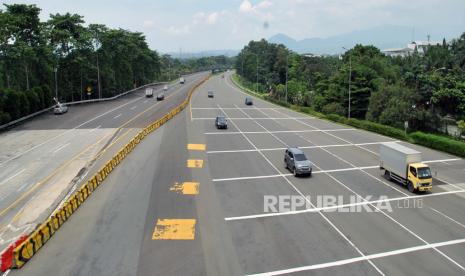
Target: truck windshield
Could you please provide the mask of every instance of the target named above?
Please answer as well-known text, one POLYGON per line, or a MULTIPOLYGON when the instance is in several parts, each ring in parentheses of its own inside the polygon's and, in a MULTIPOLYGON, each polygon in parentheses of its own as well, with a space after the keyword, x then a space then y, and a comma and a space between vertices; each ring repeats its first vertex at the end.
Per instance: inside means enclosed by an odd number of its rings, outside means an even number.
POLYGON ((421 179, 427 179, 432 177, 431 174, 430 168, 425 167, 423 168, 418 168, 418 178, 421 179))

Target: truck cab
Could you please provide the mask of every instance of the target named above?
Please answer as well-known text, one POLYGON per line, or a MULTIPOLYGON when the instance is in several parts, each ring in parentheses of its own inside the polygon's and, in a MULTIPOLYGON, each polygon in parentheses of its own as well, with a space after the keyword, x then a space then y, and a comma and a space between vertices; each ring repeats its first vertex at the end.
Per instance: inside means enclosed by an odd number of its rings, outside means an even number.
POLYGON ((408 185, 409 191, 413 192, 414 191, 432 191, 432 176, 431 171, 429 167, 423 163, 411 163, 408 168, 408 184, 412 183, 412 186, 408 185))

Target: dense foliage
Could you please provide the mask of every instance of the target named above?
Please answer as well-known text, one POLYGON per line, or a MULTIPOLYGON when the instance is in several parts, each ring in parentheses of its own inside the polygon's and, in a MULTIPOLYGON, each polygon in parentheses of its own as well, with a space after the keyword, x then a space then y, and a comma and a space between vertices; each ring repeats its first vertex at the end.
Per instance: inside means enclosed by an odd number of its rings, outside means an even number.
POLYGON ((310 57, 296 54, 282 45, 271 44, 264 40, 251 42, 243 48, 236 60, 235 68, 246 86, 261 93, 270 93, 271 97, 301 106, 307 106, 319 112, 344 116, 348 116, 349 96, 348 98, 349 74, 351 87, 350 114, 352 118, 362 119, 403 129, 405 120, 409 122, 409 128, 415 130, 437 131, 447 122, 457 121, 465 117, 465 32, 461 37, 449 43, 428 47, 424 54, 415 53, 405 58, 384 56, 377 47, 357 45, 339 58, 334 56, 322 57, 310 57), (286 91, 286 71, 287 75, 287 94, 286 91))
POLYGON ((0 125, 53 105, 53 98, 57 93, 59 101, 73 101, 91 98, 108 97, 138 86, 155 81, 166 81, 177 78, 182 74, 203 70, 232 67, 232 59, 223 56, 184 60, 174 59, 167 55, 159 56, 158 52, 150 50, 143 34, 120 29, 112 29, 100 24, 90 24, 86 26, 82 16, 75 14, 51 14, 46 23, 39 20, 40 9, 36 5, 10 4, 0 11, 0 125))

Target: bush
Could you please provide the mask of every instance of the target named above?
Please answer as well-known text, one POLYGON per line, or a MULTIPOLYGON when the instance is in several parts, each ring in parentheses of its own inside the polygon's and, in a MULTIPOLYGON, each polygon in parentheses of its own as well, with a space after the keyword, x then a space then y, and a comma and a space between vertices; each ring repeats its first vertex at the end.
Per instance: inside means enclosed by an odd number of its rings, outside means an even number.
POLYGON ((465 157, 465 142, 463 142, 442 136, 431 134, 427 134, 420 132, 415 132, 410 134, 410 136, 416 144, 422 145, 430 148, 450 153, 458 156, 465 157))

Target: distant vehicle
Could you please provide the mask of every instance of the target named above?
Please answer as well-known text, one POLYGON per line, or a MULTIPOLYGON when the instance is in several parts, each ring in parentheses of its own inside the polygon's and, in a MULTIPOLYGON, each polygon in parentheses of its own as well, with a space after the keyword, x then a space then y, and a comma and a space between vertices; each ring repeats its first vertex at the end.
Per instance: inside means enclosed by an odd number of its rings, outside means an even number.
POLYGON ((227 121, 225 117, 223 116, 217 116, 215 120, 215 125, 217 128, 218 129, 227 129, 228 127, 227 121))
POLYGON ((168 86, 166 85, 164 85, 163 90, 166 91, 168 90, 168 86))
POLYGON ((431 171, 428 165, 422 163, 422 153, 394 142, 389 142, 380 144, 380 168, 385 170, 384 175, 386 179, 390 180, 392 179, 408 187, 408 190, 412 193, 416 191, 432 191, 432 178, 431 171))
POLYGON ((245 100, 245 105, 253 105, 253 101, 252 98, 248 97, 246 97, 245 100))
POLYGON ((66 105, 59 103, 54 107, 53 112, 54 110, 54 114, 58 114, 57 115, 66 113, 68 111, 68 107, 66 105))
POLYGON ((224 78, 224 75, 222 75, 222 78, 224 78))
POLYGON ((146 88, 145 91, 145 96, 148 97, 153 97, 153 89, 151 88, 146 88))
POLYGON ((312 164, 308 159, 302 150, 296 147, 289 147, 285 152, 284 160, 285 166, 288 169, 296 176, 305 174, 311 176, 312 174, 312 164))
POLYGON ((182 76, 179 81, 181 83, 179 84, 184 84, 185 82, 185 80, 182 76))
POLYGON ((159 93, 157 96, 157 100, 159 101, 164 100, 164 97, 165 99, 164 93, 159 93))
POLYGON ((214 96, 214 95, 213 91, 208 91, 208 98, 213 98, 214 96))

